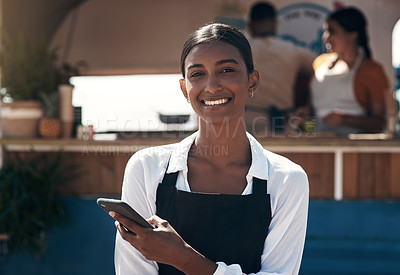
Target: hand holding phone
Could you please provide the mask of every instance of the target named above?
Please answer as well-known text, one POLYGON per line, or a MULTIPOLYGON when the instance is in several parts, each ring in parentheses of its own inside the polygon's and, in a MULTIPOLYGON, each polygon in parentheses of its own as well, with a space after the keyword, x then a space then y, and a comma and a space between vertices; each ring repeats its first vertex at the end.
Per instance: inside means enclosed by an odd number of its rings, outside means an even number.
POLYGON ((118 213, 126 217, 140 225, 147 228, 153 228, 144 218, 133 209, 126 203, 120 200, 115 199, 103 198, 97 198, 97 203, 102 209, 108 213, 108 212, 113 211, 118 213))

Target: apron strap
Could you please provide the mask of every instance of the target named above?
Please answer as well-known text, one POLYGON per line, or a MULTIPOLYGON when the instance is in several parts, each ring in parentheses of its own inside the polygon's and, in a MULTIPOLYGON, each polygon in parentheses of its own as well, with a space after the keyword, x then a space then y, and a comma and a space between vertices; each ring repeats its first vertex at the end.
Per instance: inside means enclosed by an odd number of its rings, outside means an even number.
POLYGON ((170 159, 171 161, 171 155, 168 160, 167 167, 165 170, 164 177, 161 183, 162 184, 168 185, 171 186, 175 186, 176 184, 176 180, 178 179, 178 175, 179 171, 173 172, 175 173, 167 174, 167 172, 169 164, 170 159))
POLYGON ((176 183, 179 171, 176 172, 168 174, 166 172, 165 174, 161 184, 163 184, 171 186, 176 186, 176 183))
POLYGON ((263 180, 255 177, 253 177, 253 194, 267 194, 267 180, 263 180))
POLYGON ((179 171, 173 173, 167 174, 167 171, 169 166, 171 155, 166 166, 166 167, 164 176, 161 184, 163 184, 175 187, 179 171))

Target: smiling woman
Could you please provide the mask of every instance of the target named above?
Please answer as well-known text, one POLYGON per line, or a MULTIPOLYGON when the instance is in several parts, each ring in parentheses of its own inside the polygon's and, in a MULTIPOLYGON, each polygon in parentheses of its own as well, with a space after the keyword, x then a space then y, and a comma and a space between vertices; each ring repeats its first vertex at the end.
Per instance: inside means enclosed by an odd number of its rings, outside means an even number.
POLYGON ((145 228, 117 213, 111 212, 118 230, 115 252, 115 266, 117 275, 136 273, 141 274, 241 274, 245 273, 280 274, 298 274, 305 240, 308 203, 308 179, 302 168, 285 158, 265 150, 245 129, 244 114, 246 98, 252 95, 257 87, 259 76, 253 65, 250 46, 241 32, 230 26, 219 24, 209 24, 191 35, 185 44, 181 60, 182 78, 179 83, 183 94, 188 100, 199 118, 199 130, 179 143, 171 145, 144 149, 134 154, 126 166, 121 198, 152 224, 155 228, 145 228))
POLYGON ((312 81, 311 87, 312 93, 312 102, 317 120, 317 132, 333 132, 345 136, 354 133, 372 133, 381 132, 385 129, 386 99, 389 88, 389 82, 381 64, 374 60, 370 49, 366 18, 358 8, 347 7, 331 13, 325 22, 323 38, 330 53, 321 55, 315 59, 314 64, 315 76, 312 81))

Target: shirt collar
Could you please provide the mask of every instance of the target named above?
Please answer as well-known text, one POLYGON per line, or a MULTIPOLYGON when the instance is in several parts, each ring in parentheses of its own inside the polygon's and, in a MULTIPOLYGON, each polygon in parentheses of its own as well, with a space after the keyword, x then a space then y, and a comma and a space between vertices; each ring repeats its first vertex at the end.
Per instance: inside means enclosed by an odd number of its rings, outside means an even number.
MULTIPOLYGON (((269 167, 268 160, 264 152, 264 148, 262 146, 251 134, 247 133, 248 138, 250 143, 252 159, 252 163, 248 173, 248 176, 256 177, 260 179, 269 180, 269 167)), ((181 142, 177 143, 172 152, 169 162, 167 173, 172 173, 183 170, 183 171, 187 171, 187 160, 189 151, 198 133, 198 131, 182 140, 181 142)))
POLYGON ((252 163, 248 173, 248 176, 250 176, 265 180, 269 180, 269 163, 266 155, 265 154, 265 150, 263 147, 251 134, 247 133, 247 136, 249 140, 250 144, 251 151, 252 157, 252 163))
POLYGON ((168 165, 167 173, 173 173, 181 170, 186 171, 187 171, 187 160, 189 151, 198 133, 199 132, 196 132, 182 140, 181 142, 177 143, 172 152, 171 155, 169 162, 169 167, 168 165))

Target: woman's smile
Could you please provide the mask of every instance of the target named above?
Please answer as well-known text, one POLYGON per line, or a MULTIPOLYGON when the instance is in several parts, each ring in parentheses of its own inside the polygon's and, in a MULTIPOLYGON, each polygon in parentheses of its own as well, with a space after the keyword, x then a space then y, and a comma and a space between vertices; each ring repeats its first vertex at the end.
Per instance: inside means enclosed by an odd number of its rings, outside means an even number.
POLYGON ((232 97, 227 97, 225 98, 215 99, 201 100, 202 105, 207 108, 219 108, 224 106, 228 104, 232 99, 232 97))

